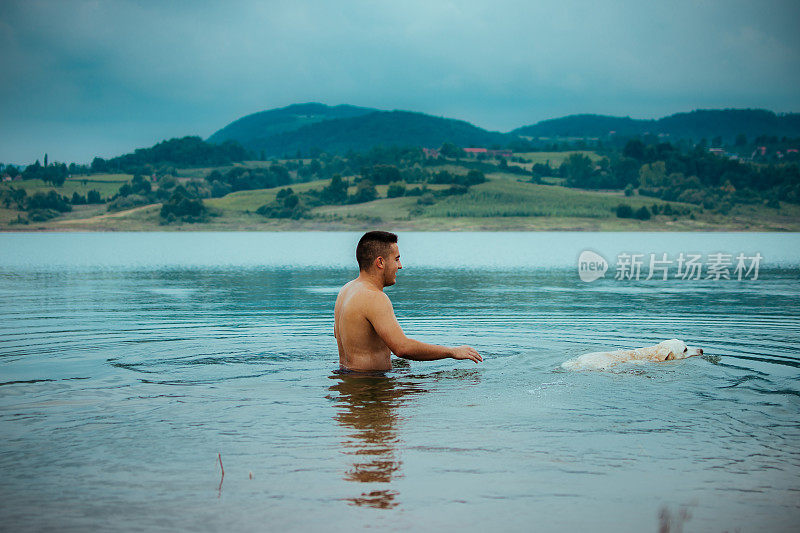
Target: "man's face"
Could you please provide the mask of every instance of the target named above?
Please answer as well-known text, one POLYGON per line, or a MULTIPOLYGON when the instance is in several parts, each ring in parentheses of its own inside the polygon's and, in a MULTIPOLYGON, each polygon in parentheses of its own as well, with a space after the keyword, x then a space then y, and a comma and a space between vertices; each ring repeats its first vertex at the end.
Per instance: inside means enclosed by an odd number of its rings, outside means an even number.
POLYGON ((400 260, 399 246, 396 243, 392 243, 387 257, 384 257, 384 286, 390 286, 396 284, 396 272, 403 267, 400 260))

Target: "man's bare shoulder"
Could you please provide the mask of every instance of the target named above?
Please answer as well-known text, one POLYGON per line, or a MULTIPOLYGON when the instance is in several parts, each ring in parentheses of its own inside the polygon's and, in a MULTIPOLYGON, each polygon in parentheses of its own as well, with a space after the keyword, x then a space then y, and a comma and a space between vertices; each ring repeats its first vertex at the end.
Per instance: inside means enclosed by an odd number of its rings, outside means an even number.
POLYGON ((363 283, 357 279, 349 282, 343 286, 338 295, 337 300, 342 301, 346 300, 350 304, 355 304, 360 307, 367 306, 365 307, 392 305, 387 295, 382 291, 363 283))

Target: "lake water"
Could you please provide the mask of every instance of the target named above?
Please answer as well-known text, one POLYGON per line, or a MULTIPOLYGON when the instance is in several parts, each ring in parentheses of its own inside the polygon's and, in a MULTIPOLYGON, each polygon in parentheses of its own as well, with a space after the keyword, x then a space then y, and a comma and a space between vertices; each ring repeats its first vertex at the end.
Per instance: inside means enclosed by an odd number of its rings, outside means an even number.
POLYGON ((399 241, 404 268, 388 291, 406 334, 427 342, 474 345, 485 358, 480 366, 468 361, 407 362, 395 359, 395 369, 383 377, 340 376, 331 315, 338 287, 354 277, 356 233, 0 234, 0 529, 14 531, 39 530, 346 531, 368 527, 396 530, 525 530, 676 531, 797 531, 800 518, 800 234, 402 233, 399 241), (645 279, 613 279, 622 252, 676 256, 687 253, 763 256, 757 278, 731 279, 645 279), (649 345, 672 337, 704 349, 705 356, 658 364, 625 365, 606 371, 566 372, 559 364, 584 352, 649 345), (589 248, 611 263, 605 277, 590 283, 578 279, 577 256, 589 248))

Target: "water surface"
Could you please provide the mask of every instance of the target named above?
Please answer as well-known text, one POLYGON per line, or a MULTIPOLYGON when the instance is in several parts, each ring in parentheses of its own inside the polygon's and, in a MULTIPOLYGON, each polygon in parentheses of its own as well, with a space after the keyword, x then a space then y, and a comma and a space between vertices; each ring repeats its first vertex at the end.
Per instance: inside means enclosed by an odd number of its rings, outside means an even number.
POLYGON ((405 332, 418 339, 443 344, 472 344, 485 356, 482 364, 449 360, 423 363, 399 361, 387 376, 356 377, 337 374, 331 312, 338 287, 355 276, 353 252, 358 233, 193 233, 107 234, 0 234, 0 468, 3 475, 0 522, 8 530, 345 530, 364 527, 425 530, 453 529, 654 531, 669 516, 690 531, 794 531, 800 521, 800 357, 797 346, 800 329, 800 236, 793 234, 402 233, 403 270, 388 291, 405 332), (584 248, 598 251, 611 261, 620 252, 760 253, 765 257, 758 280, 613 280, 613 274, 590 284, 578 280, 576 258, 584 248), (564 372, 559 363, 587 351, 642 346, 675 337, 705 349, 706 357, 655 365, 630 365, 603 372, 564 372))

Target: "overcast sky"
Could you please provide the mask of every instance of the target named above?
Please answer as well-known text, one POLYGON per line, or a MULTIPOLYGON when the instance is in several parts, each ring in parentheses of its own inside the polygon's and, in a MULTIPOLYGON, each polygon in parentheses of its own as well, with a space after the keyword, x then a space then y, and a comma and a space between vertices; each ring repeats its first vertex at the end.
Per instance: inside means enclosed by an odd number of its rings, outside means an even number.
POLYGON ((757 107, 780 112, 800 112, 800 2, 767 0, 671 1, 489 1, 391 0, 170 2, 158 1, 0 1, 0 6, 0 162, 28 163, 48 152, 50 160, 86 162, 96 155, 110 157, 172 137, 192 134, 206 137, 233 120, 253 112, 309 101, 418 111, 466 120, 482 127, 501 131, 577 112, 651 118, 700 108, 757 107))

